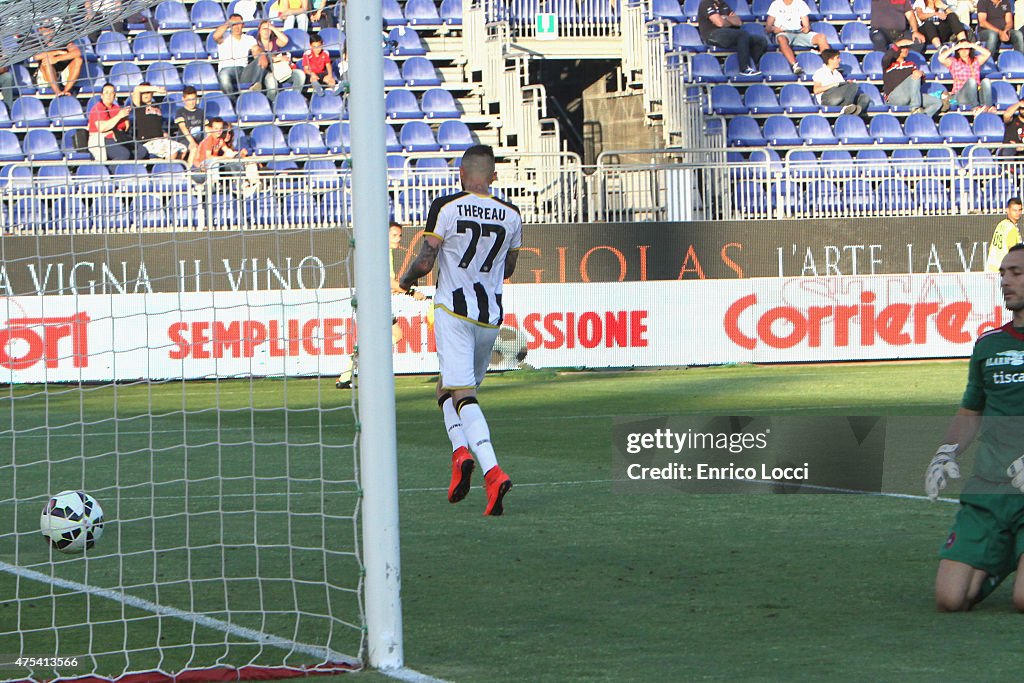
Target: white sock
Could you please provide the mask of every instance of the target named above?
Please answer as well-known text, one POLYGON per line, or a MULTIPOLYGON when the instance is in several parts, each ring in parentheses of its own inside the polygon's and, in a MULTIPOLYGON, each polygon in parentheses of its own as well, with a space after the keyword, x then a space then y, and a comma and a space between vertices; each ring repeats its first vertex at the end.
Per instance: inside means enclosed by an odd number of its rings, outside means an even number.
POLYGON ((467 447, 467 442, 462 423, 458 413, 455 409, 452 398, 450 396, 442 403, 441 407, 448 436, 452 444, 452 448, 453 452, 462 447, 467 447))
POLYGON ((484 473, 497 465, 496 456, 491 442, 488 424, 478 403, 469 403, 463 405, 459 413, 462 423, 462 429, 469 442, 472 451, 484 473))

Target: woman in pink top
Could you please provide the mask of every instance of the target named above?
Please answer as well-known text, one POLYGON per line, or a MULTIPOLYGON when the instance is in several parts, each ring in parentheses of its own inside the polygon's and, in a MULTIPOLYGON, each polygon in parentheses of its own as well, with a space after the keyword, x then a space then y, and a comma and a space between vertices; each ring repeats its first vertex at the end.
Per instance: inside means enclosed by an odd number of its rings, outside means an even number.
POLYGON ((989 50, 982 46, 973 44, 962 40, 954 46, 943 47, 938 53, 938 59, 951 73, 953 80, 952 94, 959 105, 972 107, 975 115, 985 111, 995 112, 997 108, 993 107, 992 85, 990 79, 981 79, 981 67, 991 56, 989 50))

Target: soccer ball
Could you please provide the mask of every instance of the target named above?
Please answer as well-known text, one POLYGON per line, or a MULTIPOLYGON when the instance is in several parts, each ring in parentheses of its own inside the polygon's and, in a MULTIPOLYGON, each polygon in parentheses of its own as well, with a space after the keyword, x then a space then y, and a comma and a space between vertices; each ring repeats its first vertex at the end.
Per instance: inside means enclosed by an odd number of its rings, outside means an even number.
POLYGON ((92 546, 103 534, 104 517, 102 509, 96 500, 82 491, 69 490, 60 492, 49 499, 42 510, 40 521, 40 531, 54 549, 66 553, 78 553, 92 546))
POLYGON ((500 330, 491 353, 489 370, 510 370, 519 368, 521 363, 525 360, 528 348, 528 339, 527 335, 515 327, 507 325, 503 325, 500 330))

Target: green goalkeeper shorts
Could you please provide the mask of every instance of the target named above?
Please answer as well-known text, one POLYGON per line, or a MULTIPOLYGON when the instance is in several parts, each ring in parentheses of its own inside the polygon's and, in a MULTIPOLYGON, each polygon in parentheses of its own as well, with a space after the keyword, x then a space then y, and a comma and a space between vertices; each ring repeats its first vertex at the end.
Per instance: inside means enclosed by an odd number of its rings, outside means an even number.
POLYGON ((1019 558, 1024 552, 1024 495, 1002 494, 961 494, 961 505, 943 548, 939 552, 940 558, 957 561, 985 571, 992 576, 1004 577, 1016 570, 1019 558))

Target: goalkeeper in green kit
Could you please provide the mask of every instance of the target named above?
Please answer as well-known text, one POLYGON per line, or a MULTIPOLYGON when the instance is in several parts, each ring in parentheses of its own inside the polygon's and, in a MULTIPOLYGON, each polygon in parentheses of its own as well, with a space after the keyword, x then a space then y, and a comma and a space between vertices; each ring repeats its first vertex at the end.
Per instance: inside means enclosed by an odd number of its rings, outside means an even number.
POLYGON ((1010 574, 1017 571, 1013 587, 1013 602, 1018 611, 1024 612, 1024 243, 1010 248, 999 267, 1004 306, 1013 313, 1010 323, 985 333, 976 341, 969 365, 968 383, 960 407, 926 473, 926 492, 934 501, 950 478, 959 478, 957 458, 978 435, 979 444, 973 475, 965 484, 960 498, 961 506, 942 550, 936 580, 936 604, 939 611, 967 611, 986 597, 1010 574))

